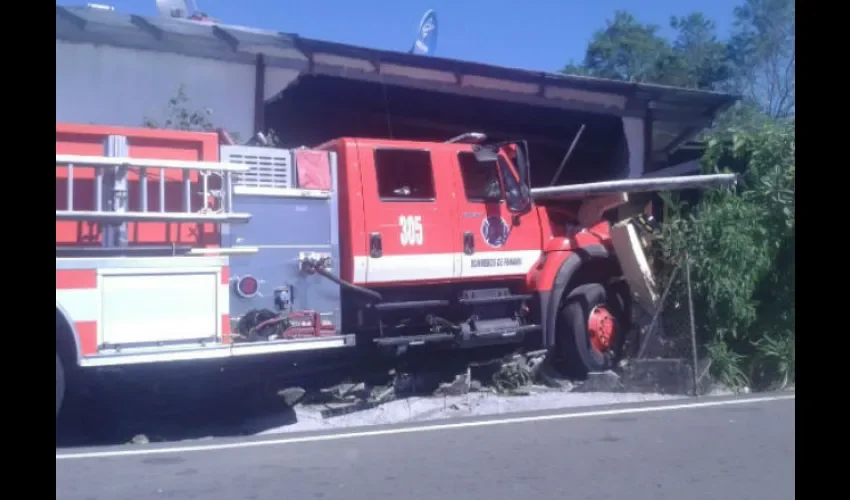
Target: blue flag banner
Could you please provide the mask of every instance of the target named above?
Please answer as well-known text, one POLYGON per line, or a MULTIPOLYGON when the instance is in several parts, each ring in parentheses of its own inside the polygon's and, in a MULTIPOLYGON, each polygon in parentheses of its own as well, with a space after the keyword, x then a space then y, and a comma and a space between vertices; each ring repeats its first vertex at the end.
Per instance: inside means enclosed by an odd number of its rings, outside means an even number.
POLYGON ((416 40, 411 48, 410 53, 421 55, 433 55, 436 50, 437 44, 437 18, 435 10, 428 10, 423 17, 420 23, 416 40))

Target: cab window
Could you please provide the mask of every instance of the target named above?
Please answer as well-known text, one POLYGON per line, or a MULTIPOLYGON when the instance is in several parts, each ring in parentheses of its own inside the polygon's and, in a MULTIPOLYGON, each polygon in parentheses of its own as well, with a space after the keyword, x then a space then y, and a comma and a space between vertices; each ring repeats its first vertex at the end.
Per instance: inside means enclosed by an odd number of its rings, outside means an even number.
POLYGON ((496 162, 479 163, 472 152, 461 152, 458 157, 466 199, 471 202, 494 202, 501 201, 501 187, 496 162))
POLYGON ((421 150, 384 149, 374 151, 374 159, 378 192, 381 200, 390 202, 401 201, 433 201, 435 197, 435 190, 430 151, 421 150))

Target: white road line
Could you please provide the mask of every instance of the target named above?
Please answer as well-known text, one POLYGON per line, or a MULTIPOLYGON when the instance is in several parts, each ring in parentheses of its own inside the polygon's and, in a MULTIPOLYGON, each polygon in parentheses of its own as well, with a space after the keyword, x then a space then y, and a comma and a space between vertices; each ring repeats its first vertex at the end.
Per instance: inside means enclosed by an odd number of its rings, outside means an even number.
POLYGON ((269 440, 189 446, 176 446, 167 448, 75 453, 56 453, 56 460, 84 459, 183 453, 247 448, 265 446, 272 446, 347 439, 459 429, 511 424, 610 416, 661 412, 690 409, 718 407, 795 399, 795 394, 715 401, 707 401, 659 406, 588 411, 577 413, 554 414, 520 417, 512 417, 480 421, 425 425, 419 426, 356 432, 327 434, 269 440))

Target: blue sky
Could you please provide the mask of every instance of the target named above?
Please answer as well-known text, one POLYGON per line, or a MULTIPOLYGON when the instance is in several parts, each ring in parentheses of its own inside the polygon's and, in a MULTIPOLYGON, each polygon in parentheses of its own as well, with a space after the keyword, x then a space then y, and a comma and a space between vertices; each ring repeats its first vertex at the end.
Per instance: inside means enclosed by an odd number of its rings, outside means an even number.
MULTIPOLYGON (((438 56, 541 71, 556 71, 571 59, 581 60, 589 38, 618 9, 629 10, 643 21, 661 25, 667 35, 669 16, 701 11, 716 22, 722 37, 731 28, 732 10, 741 0, 393 0, 196 0, 199 9, 227 24, 234 24, 294 33, 307 37, 382 49, 406 51, 412 45, 421 16, 430 8, 437 10, 439 30, 438 56)), ((94 0, 94 3, 108 4, 123 12, 144 15, 156 15, 155 0, 94 0)), ((58 4, 79 5, 85 1, 60 0, 58 4)))

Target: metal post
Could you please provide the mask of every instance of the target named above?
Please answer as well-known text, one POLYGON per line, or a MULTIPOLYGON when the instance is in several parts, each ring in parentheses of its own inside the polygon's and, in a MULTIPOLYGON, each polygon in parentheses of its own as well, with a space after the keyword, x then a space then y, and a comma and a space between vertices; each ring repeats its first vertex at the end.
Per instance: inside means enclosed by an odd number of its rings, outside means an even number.
POLYGON ((139 171, 140 193, 140 212, 148 212, 148 196, 147 173, 147 168, 140 168, 139 171))
POLYGON ((228 214, 232 212, 233 181, 231 172, 227 171, 228 172, 224 172, 223 181, 223 202, 222 206, 223 212, 228 214))
MULTIPOLYGON (((124 213, 128 211, 128 167, 124 164, 108 169, 107 201, 109 212, 124 213)), ((127 226, 126 222, 108 224, 104 226, 103 247, 124 247, 128 246, 127 226)), ((104 157, 129 157, 128 141, 125 136, 110 135, 106 138, 104 149, 104 157)))
POLYGON ((694 309, 692 295, 691 277, 690 268, 690 262, 689 255, 685 252, 686 281, 689 311, 690 328, 692 351, 692 365, 693 386, 694 396, 699 396, 698 383, 699 375, 697 346, 694 309))
POLYGON ((100 212, 104 210, 103 196, 104 178, 104 172, 102 168, 95 168, 95 182, 94 205, 94 212, 100 212))
POLYGON ((69 212, 74 210, 74 164, 68 164, 67 170, 68 174, 67 181, 67 209, 69 212))
POLYGON ((159 213, 166 213, 166 172, 164 168, 160 168, 159 171, 159 213))
POLYGON ((658 302, 658 304, 652 318, 648 332, 644 338, 637 355, 637 359, 642 359, 644 352, 652 338, 654 334, 657 321, 666 303, 666 299, 669 293, 675 278, 681 267, 676 266, 671 274, 667 285, 663 293, 658 302))
POLYGON ((186 213, 192 213, 191 204, 191 174, 189 170, 184 170, 183 173, 182 187, 183 195, 183 211, 186 213))
POLYGON ((203 200, 202 207, 205 212, 210 208, 209 179, 209 172, 202 171, 200 174, 202 177, 202 191, 203 200))
POLYGON ((567 162, 572 155, 586 127, 586 125, 582 124, 574 137, 574 138, 569 147, 551 180, 549 186, 553 186, 560 177, 565 166, 567 162))

